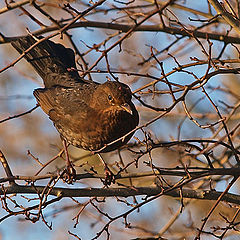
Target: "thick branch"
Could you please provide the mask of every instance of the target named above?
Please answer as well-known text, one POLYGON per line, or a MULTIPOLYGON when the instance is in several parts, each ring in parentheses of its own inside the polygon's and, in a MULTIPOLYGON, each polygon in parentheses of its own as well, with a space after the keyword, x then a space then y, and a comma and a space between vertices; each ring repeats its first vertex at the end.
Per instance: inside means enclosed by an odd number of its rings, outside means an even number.
MULTIPOLYGON (((214 40, 221 41, 225 43, 233 43, 240 44, 240 38, 237 37, 227 36, 223 34, 212 33, 210 32, 196 31, 188 30, 187 32, 182 29, 182 28, 162 26, 158 25, 141 25, 136 27, 137 28, 132 31, 137 32, 139 31, 144 32, 163 32, 168 33, 172 35, 179 35, 188 37, 192 38, 192 34, 189 33, 193 33, 195 37, 205 39, 209 39, 214 40)), ((113 30, 118 30, 123 32, 127 32, 136 26, 134 25, 117 24, 105 22, 85 21, 83 22, 78 22, 71 25, 68 29, 77 28, 87 27, 98 28, 113 30)), ((51 25, 51 26, 32 32, 32 34, 36 35, 40 35, 46 33, 59 30, 59 27, 55 25, 51 25)), ((0 37, 0 44, 7 43, 17 39, 23 36, 20 36, 16 37, 0 37)), ((60 27, 64 27, 68 24, 60 24, 59 23, 60 27)))
POLYGON ((7 6, 0 9, 0 14, 1 14, 8 11, 12 9, 14 9, 18 7, 22 6, 32 1, 30 0, 24 0, 22 1, 9 3, 7 6))
MULTIPOLYGON (((114 196, 123 197, 127 197, 141 195, 153 196, 161 193, 163 188, 157 187, 146 187, 124 188, 110 188, 106 189, 96 188, 64 188, 56 187, 51 190, 50 194, 59 197, 116 197, 114 196)), ((175 189, 163 194, 169 196, 176 197, 180 197, 197 199, 208 200, 217 200, 222 193, 222 192, 206 190, 200 190, 184 189, 180 191, 179 189, 175 189)), ((36 194, 36 191, 41 192, 47 187, 43 186, 36 186, 34 187, 30 186, 12 185, 14 186, 5 187, 4 189, 7 194, 36 194)), ((224 196, 222 200, 231 203, 240 204, 240 196, 233 194, 228 193, 224 196)), ((0 190, 0 195, 4 194, 3 190, 0 190)))

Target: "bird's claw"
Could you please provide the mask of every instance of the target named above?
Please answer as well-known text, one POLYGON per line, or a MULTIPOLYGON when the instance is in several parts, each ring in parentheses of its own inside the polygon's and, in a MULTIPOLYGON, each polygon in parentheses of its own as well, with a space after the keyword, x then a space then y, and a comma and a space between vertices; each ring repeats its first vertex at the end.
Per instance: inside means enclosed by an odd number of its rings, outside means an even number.
POLYGON ((72 164, 68 165, 67 165, 63 172, 63 181, 69 184, 71 184, 76 181, 76 171, 72 165, 72 164))
POLYGON ((110 186, 112 182, 114 185, 115 181, 115 176, 111 170, 106 166, 105 167, 105 173, 104 171, 105 175, 105 178, 103 182, 104 185, 106 186, 110 186))

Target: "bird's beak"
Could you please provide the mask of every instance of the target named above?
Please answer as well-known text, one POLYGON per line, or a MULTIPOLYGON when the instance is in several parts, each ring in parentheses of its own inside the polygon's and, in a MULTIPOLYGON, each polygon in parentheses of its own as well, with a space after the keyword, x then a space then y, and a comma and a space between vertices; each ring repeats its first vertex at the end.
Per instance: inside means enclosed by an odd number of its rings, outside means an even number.
POLYGON ((125 111, 131 114, 132 116, 133 113, 131 107, 128 103, 125 103, 119 106, 125 111))

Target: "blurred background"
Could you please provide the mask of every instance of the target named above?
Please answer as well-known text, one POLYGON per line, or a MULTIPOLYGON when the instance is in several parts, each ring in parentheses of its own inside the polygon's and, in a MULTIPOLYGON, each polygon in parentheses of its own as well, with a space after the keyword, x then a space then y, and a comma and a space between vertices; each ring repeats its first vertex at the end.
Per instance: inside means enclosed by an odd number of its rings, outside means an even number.
MULTIPOLYGON (((195 145, 208 152, 214 166, 224 168, 235 166, 236 162, 234 154, 222 145, 196 142, 200 139, 219 140, 228 143, 225 130, 220 118, 224 119, 229 131, 236 128, 231 137, 236 150, 239 145, 238 129, 239 115, 239 76, 235 74, 217 74, 213 77, 205 78, 209 73, 223 69, 233 69, 239 66, 239 36, 233 28, 220 17, 214 17, 217 11, 206 1, 185 0, 176 1, 161 13, 157 13, 143 22, 140 26, 147 28, 132 32, 123 41, 107 53, 110 73, 105 57, 84 77, 102 83, 114 77, 129 85, 135 96, 140 97, 140 101, 134 97, 134 102, 139 112, 141 129, 137 130, 128 145, 131 151, 126 148, 102 155, 114 172, 132 162, 139 156, 133 152, 145 151, 147 147, 146 140, 151 139, 155 144, 163 141, 196 140, 195 145), (189 89, 183 101, 177 100, 188 86, 189 89), (233 36, 229 41, 218 36, 233 36), (202 38, 198 32, 204 32, 206 37, 202 38), (174 91, 175 99, 171 96, 174 91), (197 34, 192 34, 195 29, 197 34)), ((0 73, 0 148, 7 160, 14 175, 34 176, 42 167, 34 158, 45 164, 62 150, 62 145, 58 134, 48 116, 39 108, 28 114, 7 121, 3 120, 30 110, 37 104, 32 94, 33 90, 43 86, 42 80, 25 60, 21 59, 18 63, 0 73)), ((118 1, 110 0, 95 8, 77 22, 86 24, 68 29, 62 38, 58 35, 51 39, 75 50, 77 65, 80 75, 90 68, 101 55, 102 51, 110 47, 126 34, 125 26, 132 27, 152 14, 157 8, 161 8, 168 1, 118 1), (109 23, 109 28, 104 27, 104 23, 109 23)), ((166 196, 161 196, 130 214, 127 219, 130 224, 129 228, 125 228, 123 217, 114 222, 109 226, 110 239, 143 239, 160 236, 166 239, 193 239, 204 218, 215 201, 185 200, 185 208, 180 212, 182 206, 179 199, 166 196)), ((53 225, 51 231, 41 219, 34 224, 23 216, 11 216, 0 223, 0 239, 6 240, 11 239, 78 239, 67 231, 69 231, 82 239, 92 239, 109 220, 88 202, 90 198, 66 198, 45 208, 43 212, 46 222, 53 225), (76 214, 84 208, 76 225, 76 214)), ((47 36, 53 32, 50 27, 57 29, 64 24, 71 22, 77 15, 90 7, 95 1, 52 1, 48 0, 30 1, 0 1, 0 33, 7 39, 0 41, 0 69, 3 69, 20 56, 9 43, 12 38, 26 35, 30 32, 39 35, 47 36), (20 3, 18 7, 6 10, 7 3, 11 4, 20 3)), ((139 173, 153 170, 150 162, 158 167, 174 168, 178 166, 197 167, 209 167, 206 160, 197 148, 177 144, 173 147, 157 148, 139 158, 138 165, 132 164, 127 168, 127 173, 139 173)), ((226 219, 232 219, 239 207, 226 203, 220 203, 208 222, 205 231, 221 235, 228 223, 226 219)), ((98 157, 86 151, 70 146, 69 151, 78 173, 91 172, 92 166, 99 173, 103 173, 104 169, 98 157)), ((101 210, 113 217, 125 212, 137 203, 144 201, 144 197, 140 196, 135 198, 108 198, 96 203, 101 210)), ((216 176, 199 179, 185 186, 191 189, 210 189, 210 184, 216 191, 224 191, 231 178, 227 176, 216 176)), ((152 176, 119 181, 112 187, 127 186, 143 187, 156 186, 156 176, 152 176)), ((37 204, 36 195, 19 195, 14 198, 16 202, 9 200, 9 206, 12 210, 37 204)), ((95 178, 82 180, 70 185, 60 181, 55 185, 68 188, 103 187, 102 181, 95 178)), ((39 174, 53 173, 64 167, 65 161, 59 157, 39 174)), ((239 1, 224 1, 226 9, 238 19, 239 1)), ((238 233, 234 230, 228 230, 224 239, 237 239, 238 233)), ((179 177, 164 177, 164 181, 171 185, 178 181, 179 177)), ((239 194, 238 181, 229 192, 239 194)), ((216 239, 213 235, 205 234, 202 239, 216 239)), ((40 185, 47 185, 48 179, 36 182, 40 185)), ((0 218, 8 214, 1 208, 0 218)), ((98 239, 107 239, 107 234, 103 233, 98 239)), ((0 176, 4 178, 5 172, 0 167, 0 176)))

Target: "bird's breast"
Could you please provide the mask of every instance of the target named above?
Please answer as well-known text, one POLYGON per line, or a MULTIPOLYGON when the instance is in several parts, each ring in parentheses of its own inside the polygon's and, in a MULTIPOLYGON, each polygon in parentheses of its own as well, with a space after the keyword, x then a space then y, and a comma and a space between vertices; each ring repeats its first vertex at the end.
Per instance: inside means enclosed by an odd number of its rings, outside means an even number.
MULTIPOLYGON (((86 150, 94 151, 98 150, 102 148, 113 141, 125 135, 130 131, 136 127, 138 123, 138 118, 136 121, 136 117, 124 111, 106 111, 100 113, 91 115, 87 118, 85 123, 81 125, 76 124, 72 125, 67 128, 62 127, 61 124, 55 124, 55 126, 61 135, 71 144, 77 147, 82 148, 86 150), (85 127, 81 126, 84 125, 85 127)), ((114 150, 125 144, 131 137, 133 133, 132 133, 123 140, 121 140, 116 143, 105 148, 102 152, 106 152, 114 150)))

